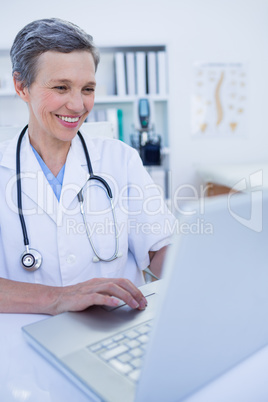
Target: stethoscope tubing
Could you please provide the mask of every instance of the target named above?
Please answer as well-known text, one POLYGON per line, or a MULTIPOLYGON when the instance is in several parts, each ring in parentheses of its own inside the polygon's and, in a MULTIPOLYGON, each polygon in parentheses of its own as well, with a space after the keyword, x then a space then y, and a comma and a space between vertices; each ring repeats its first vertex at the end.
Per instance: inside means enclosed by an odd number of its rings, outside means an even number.
POLYGON ((21 181, 20 160, 20 152, 22 139, 28 127, 28 125, 26 125, 20 134, 19 138, 18 139, 16 151, 16 168, 17 188, 17 201, 18 211, 22 229, 23 234, 24 244, 25 246, 29 246, 29 241, 26 226, 24 217, 22 209, 22 198, 21 181))
POLYGON ((102 178, 99 176, 94 175, 93 172, 92 166, 89 155, 87 147, 85 143, 85 140, 79 130, 77 134, 78 135, 81 141, 85 155, 87 163, 89 173, 89 177, 90 176, 88 180, 97 180, 101 182, 104 186, 106 189, 108 194, 111 199, 113 198, 111 189, 107 182, 102 178))
POLYGON ((83 221, 86 231, 87 236, 91 246, 96 258, 94 261, 101 261, 110 262, 114 260, 118 257, 120 256, 118 254, 119 250, 119 246, 118 237, 119 239, 118 233, 114 208, 112 199, 110 199, 111 207, 115 229, 115 249, 114 253, 111 257, 103 259, 99 254, 96 249, 90 235, 85 217, 85 215, 83 205, 83 201, 80 201, 80 210, 83 220, 83 221))
MULTIPOLYGON (((108 258, 102 258, 97 251, 91 238, 85 216, 83 204, 83 189, 81 189, 77 195, 80 206, 80 210, 86 230, 87 236, 94 254, 93 261, 96 262, 100 261, 107 262, 112 261, 121 256, 119 253, 119 237, 117 227, 115 211, 113 203, 113 197, 111 189, 107 182, 100 176, 94 175, 87 147, 84 139, 79 130, 77 134, 80 138, 86 159, 88 168, 89 176, 88 181, 95 180, 101 182, 105 188, 110 202, 115 230, 115 250, 112 256, 108 258)), ((29 240, 27 230, 23 213, 22 202, 21 176, 20 161, 20 157, 21 143, 24 135, 29 125, 26 125, 21 132, 18 139, 16 151, 16 165, 17 187, 17 200, 18 212, 20 220, 23 236, 24 244, 26 248, 26 252, 23 253, 23 255, 27 254, 34 258, 37 253, 39 261, 36 269, 40 267, 42 258, 40 254, 37 250, 29 249, 29 240)), ((27 270, 35 271, 34 268, 29 269, 29 267, 24 265, 22 261, 23 267, 27 270)))

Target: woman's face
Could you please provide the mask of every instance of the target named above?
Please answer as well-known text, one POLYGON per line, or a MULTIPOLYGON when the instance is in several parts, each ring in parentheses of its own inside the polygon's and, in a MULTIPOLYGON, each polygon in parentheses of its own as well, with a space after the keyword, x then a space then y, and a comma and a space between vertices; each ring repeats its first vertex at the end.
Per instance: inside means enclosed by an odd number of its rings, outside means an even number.
POLYGON ((30 116, 29 121, 29 135, 37 139, 41 135, 45 135, 51 138, 63 141, 71 141, 86 118, 93 107, 96 83, 95 78, 95 67, 92 55, 86 51, 74 51, 70 53, 62 53, 53 51, 49 51, 40 55, 37 64, 37 72, 36 79, 29 88, 25 88, 25 100, 28 104, 30 116))

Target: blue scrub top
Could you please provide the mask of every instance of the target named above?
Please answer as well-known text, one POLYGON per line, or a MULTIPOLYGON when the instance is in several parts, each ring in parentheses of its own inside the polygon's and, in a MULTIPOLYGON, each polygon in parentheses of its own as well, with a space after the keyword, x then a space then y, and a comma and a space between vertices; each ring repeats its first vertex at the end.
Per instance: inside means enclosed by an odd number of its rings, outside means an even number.
POLYGON ((34 153, 42 169, 44 174, 50 185, 58 201, 60 200, 60 198, 65 168, 65 164, 63 165, 56 178, 47 166, 41 157, 36 150, 32 147, 34 153))

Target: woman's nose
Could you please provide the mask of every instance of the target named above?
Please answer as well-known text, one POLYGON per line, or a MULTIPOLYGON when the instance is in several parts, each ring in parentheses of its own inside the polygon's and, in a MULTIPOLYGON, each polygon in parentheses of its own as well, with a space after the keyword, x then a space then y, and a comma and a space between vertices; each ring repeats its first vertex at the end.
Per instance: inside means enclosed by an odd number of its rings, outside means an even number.
POLYGON ((66 104, 66 107, 71 111, 76 112, 80 112, 84 110, 84 106, 83 97, 81 93, 82 92, 72 92, 71 91, 70 96, 66 104))

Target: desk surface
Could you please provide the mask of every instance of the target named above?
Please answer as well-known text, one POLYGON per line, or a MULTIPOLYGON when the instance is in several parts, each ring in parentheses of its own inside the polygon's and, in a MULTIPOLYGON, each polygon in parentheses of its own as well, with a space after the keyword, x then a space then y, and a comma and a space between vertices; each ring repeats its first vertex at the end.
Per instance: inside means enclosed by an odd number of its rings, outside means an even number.
MULTIPOLYGON (((0 354, 1 358, 0 371, 0 401, 11 402, 61 402, 72 401, 86 402, 90 400, 60 372, 49 363, 26 343, 21 330, 22 326, 45 318, 45 316, 39 315, 7 314, 0 314, 0 354)), ((268 402, 268 346, 263 349, 191 397, 186 402, 255 402, 268 402)), ((168 401, 168 391, 166 400, 168 401)))
POLYGON ((0 314, 0 354, 1 358, 0 369, 0 400, 4 402, 62 402, 71 401, 88 402, 87 397, 77 388, 60 372, 42 357, 31 347, 27 343, 24 338, 21 327, 41 319, 47 318, 43 315, 0 314))

